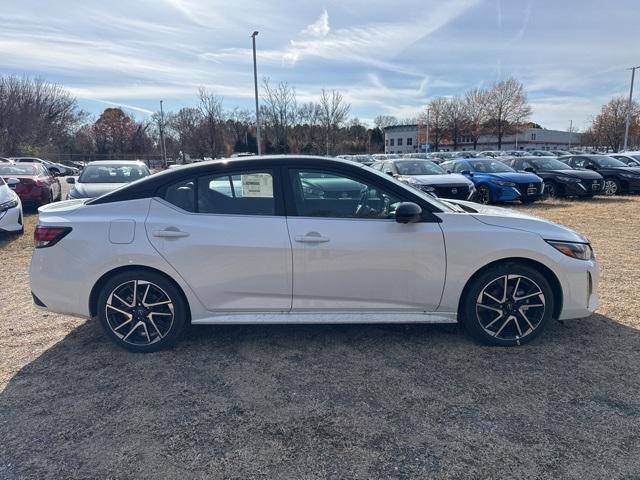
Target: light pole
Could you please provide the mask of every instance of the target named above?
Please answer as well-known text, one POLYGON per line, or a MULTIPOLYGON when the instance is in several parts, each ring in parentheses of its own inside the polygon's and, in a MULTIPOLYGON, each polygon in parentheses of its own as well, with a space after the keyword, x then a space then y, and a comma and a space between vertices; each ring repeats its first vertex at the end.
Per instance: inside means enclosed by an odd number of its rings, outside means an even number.
POLYGON ((633 91, 635 72, 636 69, 640 68, 640 66, 629 68, 632 72, 630 90, 628 105, 626 119, 625 129, 624 144, 623 151, 627 150, 629 130, 631 117, 633 91))
POLYGON ((163 100, 160 100, 160 130, 161 150, 161 154, 164 168, 166 166, 166 147, 164 135, 164 123, 163 104, 163 100))
POLYGON ((258 35, 259 31, 254 31, 252 35, 253 53, 254 80, 255 97, 256 113, 257 145, 258 155, 261 155, 261 144, 260 121, 259 113, 258 92, 257 74, 256 51, 256 42, 255 37, 258 35))
POLYGON ((427 108, 426 120, 425 145, 425 151, 430 151, 429 138, 429 130, 430 124, 429 126, 430 118, 430 110, 431 109, 427 108))
POLYGON ((570 120, 569 135, 569 148, 571 148, 572 144, 572 120, 570 120))

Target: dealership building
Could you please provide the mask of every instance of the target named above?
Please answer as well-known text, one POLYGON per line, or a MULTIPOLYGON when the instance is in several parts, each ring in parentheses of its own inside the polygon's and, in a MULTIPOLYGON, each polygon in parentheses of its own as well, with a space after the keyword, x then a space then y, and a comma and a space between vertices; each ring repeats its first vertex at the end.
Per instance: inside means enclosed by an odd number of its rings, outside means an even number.
MULTIPOLYGON (((502 150, 564 150, 580 144, 580 133, 536 128, 528 128, 516 135, 503 135, 502 150)), ((418 125, 402 125, 385 127, 385 153, 413 153, 425 151, 424 144, 419 146, 418 135, 425 139, 425 130, 419 131, 418 125)), ((498 150, 497 139, 496 135, 481 135, 478 140, 476 150, 498 150)), ((458 140, 458 145, 457 149, 462 151, 474 149, 473 141, 471 137, 463 135, 458 140)), ((453 144, 449 141, 442 141, 439 146, 439 151, 448 151, 453 150, 453 144)))

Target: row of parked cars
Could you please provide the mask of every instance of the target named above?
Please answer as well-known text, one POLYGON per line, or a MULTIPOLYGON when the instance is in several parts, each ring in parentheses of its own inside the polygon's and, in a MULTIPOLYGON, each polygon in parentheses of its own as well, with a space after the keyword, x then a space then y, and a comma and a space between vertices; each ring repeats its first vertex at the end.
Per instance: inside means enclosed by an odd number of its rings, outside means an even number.
POLYGON ((66 182, 72 185, 65 199, 95 198, 130 182, 150 175, 150 171, 144 163, 137 161, 98 161, 72 167, 37 158, 27 157, 13 157, 11 158, 0 158, 0 232, 24 232, 23 206, 38 207, 63 199, 62 188, 59 177, 66 176, 66 182))
POLYGON ((608 155, 602 154, 572 153, 568 151, 540 151, 522 152, 523 151, 449 152, 355 156, 350 158, 394 177, 423 191, 442 198, 473 200, 483 204, 513 201, 528 203, 547 197, 592 197, 596 195, 614 195, 640 192, 640 152, 628 152, 608 155), (365 162, 361 157, 367 157, 365 162))

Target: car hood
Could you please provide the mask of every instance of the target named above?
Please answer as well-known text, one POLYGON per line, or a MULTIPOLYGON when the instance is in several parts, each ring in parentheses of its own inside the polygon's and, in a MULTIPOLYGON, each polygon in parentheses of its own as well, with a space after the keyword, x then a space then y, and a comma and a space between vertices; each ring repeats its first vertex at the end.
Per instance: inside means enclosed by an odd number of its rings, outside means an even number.
POLYGON ((101 196, 127 184, 125 183, 76 183, 71 191, 71 195, 80 198, 93 198, 101 196))
POLYGON ((482 175, 488 177, 511 182, 518 183, 537 183, 542 181, 541 178, 534 174, 526 172, 511 172, 491 173, 477 172, 477 175, 482 175))
POLYGON ((398 179, 405 182, 420 185, 451 185, 449 184, 466 185, 473 183, 463 175, 459 174, 435 174, 433 175, 415 175, 399 176, 398 179))
POLYGON ((551 173, 565 175, 571 177, 579 178, 585 180, 595 180, 603 178, 599 173, 591 170, 564 169, 562 170, 552 170, 545 173, 551 173))
POLYGON ((589 241, 585 236, 571 229, 559 224, 531 215, 505 208, 480 204, 461 200, 451 200, 447 199, 446 201, 460 206, 477 220, 486 224, 506 228, 525 231, 537 234, 546 240, 554 240, 585 243, 589 241))

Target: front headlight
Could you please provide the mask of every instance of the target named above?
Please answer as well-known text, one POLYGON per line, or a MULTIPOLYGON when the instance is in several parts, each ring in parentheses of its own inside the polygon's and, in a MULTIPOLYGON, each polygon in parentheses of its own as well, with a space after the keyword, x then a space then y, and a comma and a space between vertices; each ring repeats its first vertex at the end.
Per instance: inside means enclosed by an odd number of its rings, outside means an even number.
POLYGON ((18 200, 19 199, 15 198, 14 199, 0 204, 0 211, 4 211, 9 209, 14 208, 18 205, 18 200))
POLYGON ((594 255, 593 250, 589 243, 566 242, 562 241, 546 240, 546 242, 562 253, 570 257, 582 260, 594 260, 594 255))
POLYGON ((435 192, 435 188, 431 186, 427 185, 419 185, 418 187, 423 191, 429 193, 435 192))
POLYGON ((497 180, 491 180, 491 183, 501 186, 510 187, 514 187, 517 185, 513 182, 497 180))

